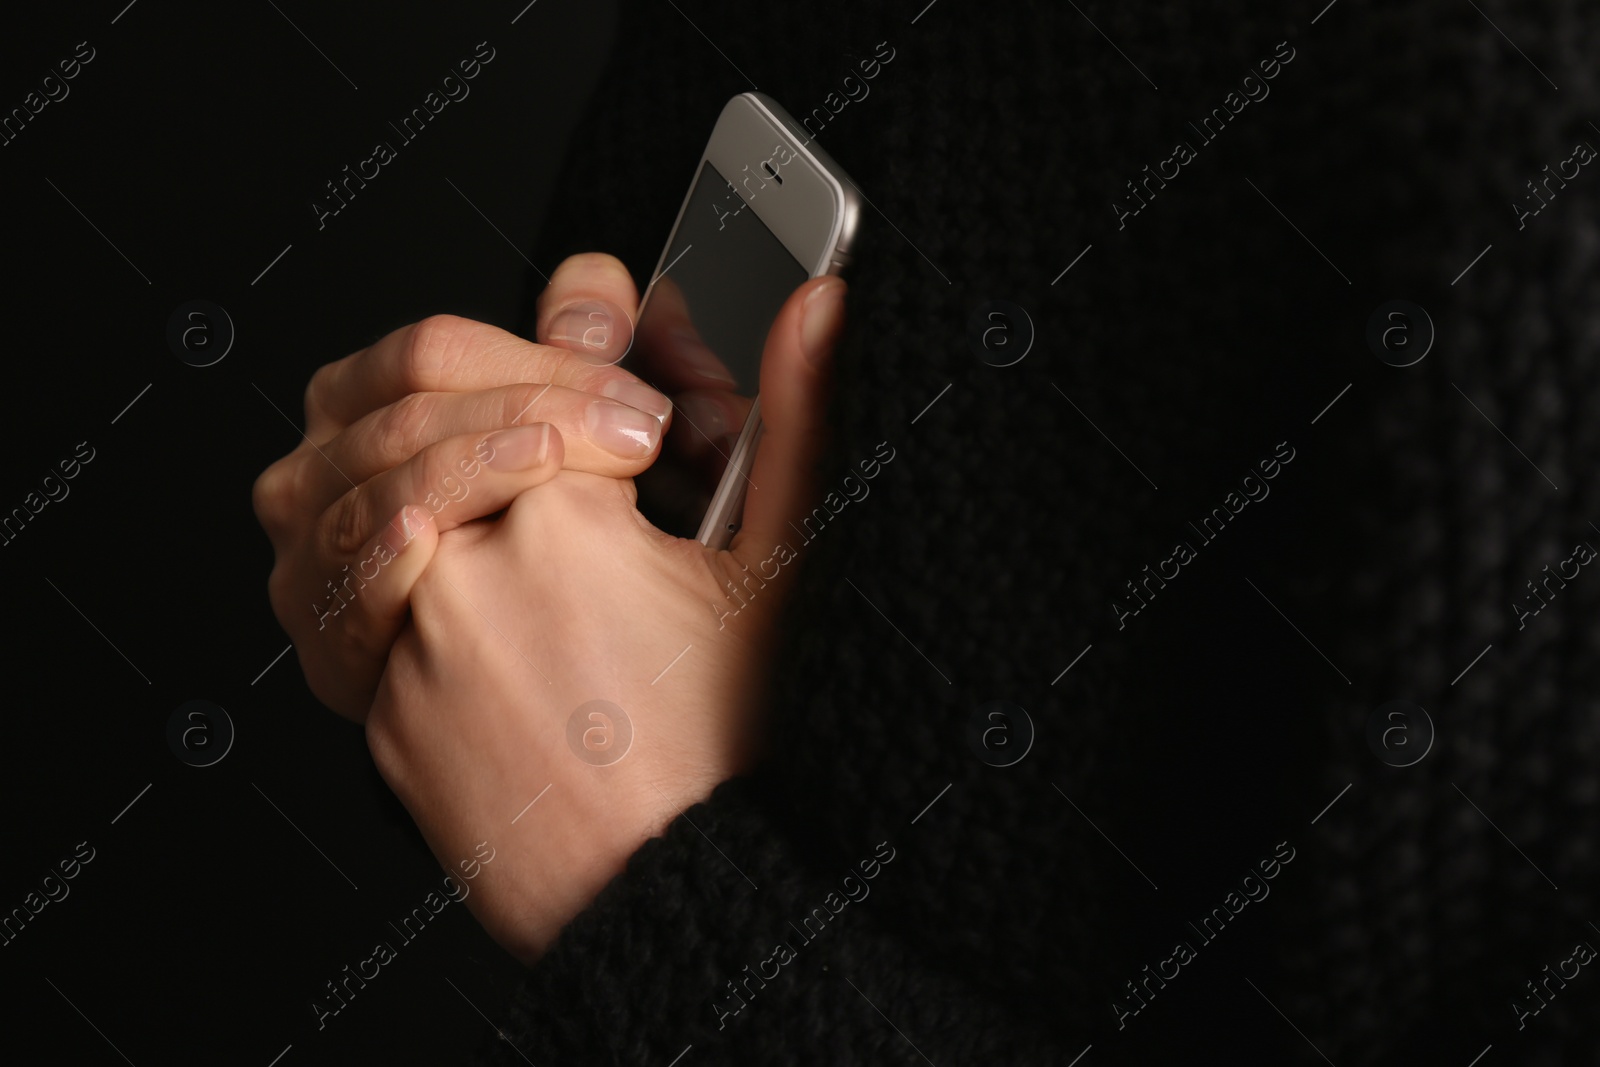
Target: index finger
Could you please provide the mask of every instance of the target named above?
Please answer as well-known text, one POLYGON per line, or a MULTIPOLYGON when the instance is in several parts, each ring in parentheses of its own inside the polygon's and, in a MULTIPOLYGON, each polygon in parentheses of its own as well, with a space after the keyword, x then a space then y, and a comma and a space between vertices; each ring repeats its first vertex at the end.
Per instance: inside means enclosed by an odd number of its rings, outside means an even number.
POLYGON ((589 365, 565 349, 532 343, 498 327, 450 315, 435 315, 391 333, 369 347, 319 369, 310 380, 305 399, 307 436, 314 442, 325 442, 347 425, 414 392, 474 392, 521 382, 550 384, 594 392, 610 380, 638 380, 620 368, 589 365))

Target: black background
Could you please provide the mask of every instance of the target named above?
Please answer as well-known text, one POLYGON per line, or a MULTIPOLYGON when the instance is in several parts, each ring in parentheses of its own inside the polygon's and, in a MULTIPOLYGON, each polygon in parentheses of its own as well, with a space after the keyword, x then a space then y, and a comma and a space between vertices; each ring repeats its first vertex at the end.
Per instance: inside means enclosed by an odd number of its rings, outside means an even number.
POLYGON ((267 1063, 292 1044, 282 1064, 458 1059, 483 1036, 483 1012, 496 1017, 518 967, 453 903, 320 1034, 308 1004, 347 963, 354 967, 444 876, 370 763, 361 729, 323 710, 309 694, 292 652, 265 670, 288 644, 265 598, 272 553, 250 510, 253 476, 297 443, 304 385, 315 368, 428 313, 447 311, 512 327, 524 301, 528 251, 579 110, 599 73, 614 29, 612 5, 542 0, 512 24, 523 3, 230 6, 142 1, 35 12, 4 34, 1 87, 9 111, 85 39, 96 56, 0 155, 5 202, 10 417, 0 489, 9 512, 86 439, 96 457, 1 553, 16 701, 5 714, 3 906, 8 913, 82 840, 97 850, 61 902, 48 905, 3 952, 8 1046, 43 1041, 60 1062, 121 1062, 83 1016, 133 1062, 267 1063), (221 704, 238 730, 232 752, 213 768, 188 768, 166 748, 166 717, 191 698, 221 704), (180 363, 164 342, 168 315, 195 298, 222 305, 238 332, 230 354, 206 369, 180 363), (389 130, 484 40, 496 58, 408 145, 389 130), (321 231, 310 205, 342 168, 367 157, 382 139, 399 155, 321 231))

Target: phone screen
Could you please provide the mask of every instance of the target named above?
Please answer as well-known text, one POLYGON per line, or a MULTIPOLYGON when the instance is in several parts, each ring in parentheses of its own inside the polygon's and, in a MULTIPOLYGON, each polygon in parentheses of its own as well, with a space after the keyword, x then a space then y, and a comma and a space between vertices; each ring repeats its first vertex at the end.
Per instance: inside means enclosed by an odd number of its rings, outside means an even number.
POLYGON ((769 329, 786 298, 811 275, 756 215, 736 188, 709 163, 703 163, 681 220, 635 330, 633 344, 622 364, 669 397, 674 405, 671 423, 655 463, 636 479, 639 510, 658 528, 677 537, 695 538, 757 395, 761 355, 769 329))

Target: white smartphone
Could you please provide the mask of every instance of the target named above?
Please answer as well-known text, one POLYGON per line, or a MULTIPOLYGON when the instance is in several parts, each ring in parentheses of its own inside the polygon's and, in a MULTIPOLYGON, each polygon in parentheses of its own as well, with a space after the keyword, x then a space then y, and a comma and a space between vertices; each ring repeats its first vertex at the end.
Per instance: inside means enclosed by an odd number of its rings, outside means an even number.
POLYGON ((760 363, 769 329, 786 298, 809 277, 839 273, 849 264, 862 201, 849 177, 775 101, 761 93, 747 92, 733 98, 721 112, 646 293, 623 365, 672 399, 673 411, 657 460, 636 480, 639 509, 658 529, 717 548, 725 548, 738 530, 761 429, 758 392, 760 363))

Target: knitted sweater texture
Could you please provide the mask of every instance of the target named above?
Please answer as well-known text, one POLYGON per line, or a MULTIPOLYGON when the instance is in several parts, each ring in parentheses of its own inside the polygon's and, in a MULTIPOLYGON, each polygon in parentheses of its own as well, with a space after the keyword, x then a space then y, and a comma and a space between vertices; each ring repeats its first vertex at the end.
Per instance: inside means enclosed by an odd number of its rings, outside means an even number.
POLYGON ((823 111, 819 140, 870 197, 837 362, 825 487, 887 443, 896 458, 799 553, 804 576, 784 620, 764 713, 770 758, 651 840, 530 972, 481 1063, 724 1064, 1255 1063, 1463 1063, 1481 1052, 1523 1064, 1596 1063, 1595 976, 1539 985, 1583 941, 1600 946, 1594 892, 1600 800, 1596 611, 1600 581, 1585 568, 1534 603, 1527 585, 1600 536, 1594 462, 1600 451, 1600 311, 1595 168, 1543 185, 1582 141, 1597 147, 1596 14, 1578 3, 1338 5, 970 3, 752 5, 625 0, 607 73, 572 149, 539 262, 591 248, 620 255, 644 286, 720 105, 755 84, 800 117, 823 111), (1366 339, 1373 311, 1397 298, 1424 308, 1435 336, 1425 358, 1405 368, 1379 361, 1366 339), (1420 762, 1390 767, 1367 742, 1372 715, 1393 699, 1425 708, 1436 734, 1420 762), (986 299, 1020 305, 1034 334, 1025 359, 997 368, 973 351, 968 322, 986 299), (990 703, 1009 704, 1013 762, 979 756, 990 703))

